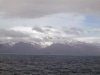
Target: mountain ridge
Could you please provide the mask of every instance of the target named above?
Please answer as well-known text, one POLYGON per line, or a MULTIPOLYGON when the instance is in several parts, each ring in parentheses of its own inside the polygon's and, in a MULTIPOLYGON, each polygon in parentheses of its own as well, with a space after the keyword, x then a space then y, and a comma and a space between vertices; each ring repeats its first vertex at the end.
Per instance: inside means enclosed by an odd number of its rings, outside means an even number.
POLYGON ((97 46, 93 44, 78 42, 80 43, 73 43, 73 44, 72 46, 70 42, 70 44, 68 43, 64 44, 60 43, 55 43, 47 47, 44 47, 44 48, 37 44, 33 44, 35 45, 28 43, 20 42, 18 43, 17 43, 13 45, 12 46, 6 43, 7 44, 0 44, 0 53, 8 53, 21 54, 25 54, 40 55, 99 55, 100 53, 100 48, 97 46))

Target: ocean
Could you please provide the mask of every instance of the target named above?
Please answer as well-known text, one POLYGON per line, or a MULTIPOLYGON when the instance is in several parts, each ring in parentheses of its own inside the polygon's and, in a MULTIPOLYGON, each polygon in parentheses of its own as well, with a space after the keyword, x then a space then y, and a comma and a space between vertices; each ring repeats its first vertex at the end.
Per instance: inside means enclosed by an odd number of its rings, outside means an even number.
POLYGON ((24 55, 8 54, 0 54, 0 75, 100 75, 100 56, 75 56, 59 55, 24 55))

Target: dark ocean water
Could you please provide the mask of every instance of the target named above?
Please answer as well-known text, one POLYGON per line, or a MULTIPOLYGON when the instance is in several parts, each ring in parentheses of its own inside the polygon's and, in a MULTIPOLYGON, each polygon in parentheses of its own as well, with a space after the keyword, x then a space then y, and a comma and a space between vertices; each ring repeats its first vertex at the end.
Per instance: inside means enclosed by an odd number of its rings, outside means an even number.
POLYGON ((100 75, 100 56, 73 56, 57 55, 21 55, 5 54, 0 54, 0 75, 100 75))

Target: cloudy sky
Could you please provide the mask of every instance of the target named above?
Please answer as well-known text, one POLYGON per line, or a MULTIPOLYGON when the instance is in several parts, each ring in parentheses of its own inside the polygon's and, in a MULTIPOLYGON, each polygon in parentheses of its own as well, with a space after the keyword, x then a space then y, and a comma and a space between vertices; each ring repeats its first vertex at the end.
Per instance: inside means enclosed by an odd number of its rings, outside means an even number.
POLYGON ((100 4, 100 0, 0 0, 0 41, 3 42, 7 42, 11 41, 15 42, 24 41, 29 42, 38 43, 42 45, 50 45, 53 43, 64 43, 70 41, 80 41, 90 43, 100 43, 100 4))

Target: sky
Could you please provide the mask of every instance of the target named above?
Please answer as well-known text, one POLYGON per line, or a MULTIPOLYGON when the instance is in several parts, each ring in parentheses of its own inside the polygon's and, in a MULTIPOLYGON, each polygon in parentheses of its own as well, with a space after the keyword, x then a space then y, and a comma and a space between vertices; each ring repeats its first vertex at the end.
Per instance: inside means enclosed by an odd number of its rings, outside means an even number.
POLYGON ((100 43, 100 4, 100 0, 0 0, 0 41, 6 42, 9 41, 17 42, 24 41, 30 42, 32 41, 38 43, 42 45, 50 45, 53 43, 65 43, 65 42, 74 40, 75 41, 80 41, 88 43, 100 43))

